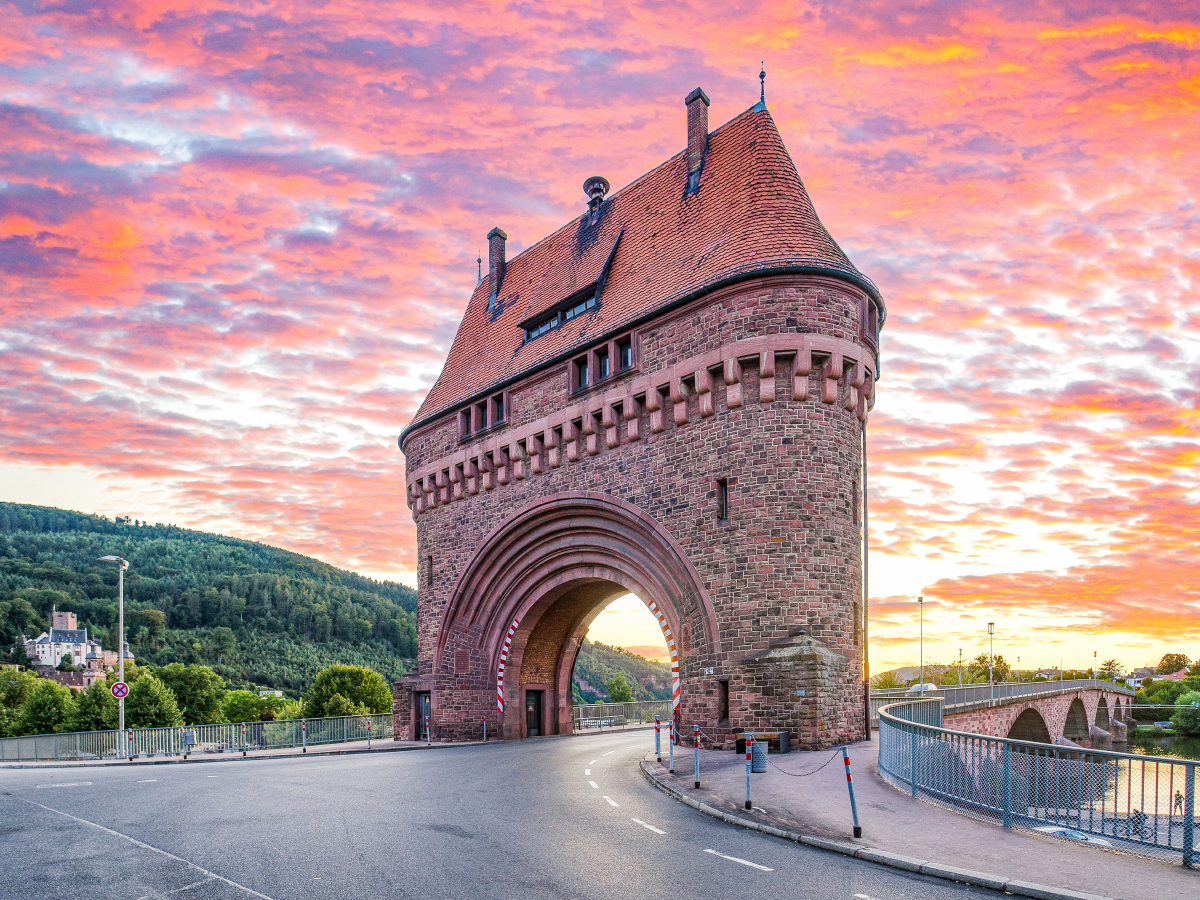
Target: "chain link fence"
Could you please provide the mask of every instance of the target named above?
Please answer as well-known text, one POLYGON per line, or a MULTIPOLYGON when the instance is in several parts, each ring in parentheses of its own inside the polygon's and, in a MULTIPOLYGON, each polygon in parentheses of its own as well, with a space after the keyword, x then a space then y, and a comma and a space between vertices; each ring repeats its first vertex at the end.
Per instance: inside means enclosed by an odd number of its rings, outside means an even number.
POLYGON ((880 710, 878 769, 881 776, 893 786, 930 803, 1009 828, 1065 838, 1158 859, 1166 859, 1193 868, 1199 861, 1195 846, 1198 762, 990 737, 940 728, 942 702, 939 698, 896 702, 880 710))
POLYGON ((671 715, 671 700, 643 701, 624 703, 609 703, 578 705, 573 706, 573 727, 576 732, 590 728, 619 727, 631 724, 642 724, 653 723, 656 714, 662 720, 664 728, 671 715))
MULTIPOLYGON (((393 737, 393 716, 389 713, 375 715, 233 723, 165 728, 127 729, 128 756, 181 755, 185 753, 218 753, 297 748, 324 744, 366 741, 369 734, 378 739, 393 737)), ((79 761, 123 758, 119 731, 103 731, 27 736, 0 739, 0 761, 79 761)))

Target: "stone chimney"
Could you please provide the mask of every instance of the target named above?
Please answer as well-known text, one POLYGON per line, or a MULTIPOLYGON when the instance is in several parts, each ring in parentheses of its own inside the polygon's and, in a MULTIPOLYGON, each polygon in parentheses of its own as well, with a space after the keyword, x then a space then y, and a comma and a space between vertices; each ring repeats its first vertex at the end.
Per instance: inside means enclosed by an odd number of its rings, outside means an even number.
POLYGON ((505 251, 506 233, 498 227, 494 227, 487 235, 489 246, 489 294, 488 309, 492 309, 495 304, 506 267, 505 251))
POLYGON ((687 193, 691 193, 698 189, 700 174, 706 153, 708 142, 708 113, 709 99, 701 89, 698 87, 686 96, 688 144, 687 148, 688 178, 687 193))

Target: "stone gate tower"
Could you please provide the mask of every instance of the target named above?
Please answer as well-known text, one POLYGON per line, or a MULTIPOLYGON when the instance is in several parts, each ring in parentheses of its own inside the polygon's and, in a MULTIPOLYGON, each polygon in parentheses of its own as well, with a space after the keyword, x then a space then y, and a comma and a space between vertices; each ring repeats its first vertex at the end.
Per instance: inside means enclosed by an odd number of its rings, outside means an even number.
POLYGON ((687 149, 616 192, 599 176, 584 182, 587 205, 576 219, 509 261, 501 228, 489 232, 489 271, 474 290, 442 373, 398 442, 406 458, 407 499, 418 527, 418 668, 394 686, 396 737, 420 737, 427 717, 437 740, 478 739, 483 731, 508 738, 570 731, 574 659, 592 618, 614 597, 632 591, 658 616, 674 660, 676 716, 683 727, 698 724, 720 744, 742 729, 787 729, 802 748, 824 747, 865 737, 864 428, 874 398, 884 306, 877 288, 855 268, 822 225, 763 102, 709 133, 707 96, 698 88, 687 97, 687 149))

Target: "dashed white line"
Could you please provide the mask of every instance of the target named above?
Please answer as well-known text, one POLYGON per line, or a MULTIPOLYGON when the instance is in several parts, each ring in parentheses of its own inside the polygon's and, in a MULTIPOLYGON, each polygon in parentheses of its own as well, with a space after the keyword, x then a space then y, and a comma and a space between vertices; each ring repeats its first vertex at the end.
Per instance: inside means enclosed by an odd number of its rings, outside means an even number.
POLYGON ((611 750, 607 752, 602 754, 602 757, 605 756, 609 755, 617 751, 611 750))
POLYGON ((594 759, 590 761, 588 765, 590 766, 595 764, 598 760, 596 759, 594 759))
POLYGON ((36 785, 37 789, 48 788, 73 787, 78 786, 91 786, 93 782, 78 782, 74 783, 60 783, 40 784, 36 785))
POLYGON ((591 769, 586 767, 584 772, 585 776, 590 776, 591 774, 591 769))
POLYGON ((206 880, 217 880, 262 900, 272 899, 243 885, 212 872, 187 860, 161 849, 152 846, 129 836, 95 823, 23 798, 17 798, 49 812, 55 813, 84 825, 88 825, 111 835, 127 841, 141 848, 157 853, 182 864, 206 876, 206 880))
POLYGON ((598 789, 598 784, 593 781, 589 781, 590 786, 594 789, 598 789))
POLYGON ((731 861, 762 871, 768 872, 775 871, 771 868, 767 867, 751 862, 747 860, 722 854, 712 849, 707 849, 703 852, 731 861))
POLYGON ((139 780, 135 783, 152 783, 157 781, 157 779, 149 779, 145 780, 139 780))
POLYGON ((666 832, 637 818, 632 818, 633 822, 657 834, 665 834, 666 832))
POLYGON ((620 805, 614 801, 611 797, 606 795, 602 798, 608 802, 610 806, 614 807, 618 807, 620 805))

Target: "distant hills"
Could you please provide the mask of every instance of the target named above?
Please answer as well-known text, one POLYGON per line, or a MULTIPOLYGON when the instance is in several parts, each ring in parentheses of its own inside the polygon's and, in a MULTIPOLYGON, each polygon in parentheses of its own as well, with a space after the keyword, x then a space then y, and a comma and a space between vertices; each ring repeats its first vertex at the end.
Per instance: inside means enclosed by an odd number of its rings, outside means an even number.
MULTIPOLYGON (((97 561, 101 555, 119 555, 131 563, 125 579, 126 637, 139 664, 200 663, 214 667, 231 688, 273 688, 294 697, 308 689, 319 670, 335 662, 369 666, 391 682, 414 666, 416 593, 404 585, 373 580, 302 555, 258 543, 168 525, 143 523, 38 506, 0 502, 0 659, 18 646, 22 633, 33 638, 48 628, 51 608, 77 612, 79 624, 111 650, 117 646, 117 568, 97 561)), ((589 702, 606 699, 608 679, 623 671, 636 700, 670 699, 670 667, 622 649, 584 641, 574 670, 575 696, 589 702)))
POLYGON ((279 688, 294 696, 308 687, 319 670, 334 662, 369 666, 391 681, 410 669, 416 652, 415 592, 404 585, 370 579, 305 556, 253 542, 165 525, 141 523, 36 506, 0 502, 0 646, 8 651, 23 633, 33 637, 47 628, 51 607, 77 612, 80 624, 112 650, 117 646, 117 570, 96 558, 112 553, 130 560, 125 580, 126 637, 139 663, 198 662, 213 666, 232 687, 279 688))

